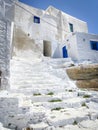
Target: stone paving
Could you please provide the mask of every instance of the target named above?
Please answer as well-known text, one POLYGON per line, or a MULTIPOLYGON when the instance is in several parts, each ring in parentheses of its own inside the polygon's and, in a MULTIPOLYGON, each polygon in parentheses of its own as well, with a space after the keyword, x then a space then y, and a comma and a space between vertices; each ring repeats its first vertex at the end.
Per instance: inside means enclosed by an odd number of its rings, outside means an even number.
POLYGON ((70 66, 72 63, 70 59, 66 61, 57 59, 55 62, 51 59, 47 59, 35 61, 29 61, 17 58, 13 58, 11 62, 11 90, 7 91, 1 91, 0 94, 0 120, 3 124, 4 125, 4 130, 6 130, 5 126, 6 127, 10 129, 17 130, 98 130, 98 93, 97 91, 93 91, 81 90, 77 88, 73 81, 70 80, 66 73, 66 67, 70 66))

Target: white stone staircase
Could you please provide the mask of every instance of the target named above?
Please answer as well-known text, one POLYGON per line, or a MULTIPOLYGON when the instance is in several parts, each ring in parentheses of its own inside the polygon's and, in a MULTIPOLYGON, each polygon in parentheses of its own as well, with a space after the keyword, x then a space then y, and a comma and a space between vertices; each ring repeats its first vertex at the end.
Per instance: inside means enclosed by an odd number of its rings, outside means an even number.
MULTIPOLYGON (((17 57, 11 60, 11 90, 8 92, 7 97, 9 94, 9 99, 6 101, 9 101, 11 94, 11 97, 16 98, 19 100, 18 109, 17 107, 13 114, 13 112, 9 112, 7 118, 5 115, 6 122, 4 123, 6 127, 22 130, 29 130, 27 129, 34 130, 71 130, 69 129, 76 130, 93 130, 92 128, 84 126, 84 122, 88 123, 88 122, 92 121, 92 125, 94 123, 93 120, 95 120, 95 125, 98 121, 98 106, 96 102, 97 102, 98 94, 97 92, 91 92, 80 90, 75 86, 74 82, 69 79, 66 73, 66 67, 67 67, 73 64, 72 63, 69 58, 65 60, 63 59, 55 59, 45 58, 44 60, 40 60, 36 59, 36 61, 32 61, 18 58, 17 57), (87 98, 86 95, 90 95, 87 98)), ((96 130, 97 130, 98 125, 95 126, 96 130)))
POLYGON ((63 91, 65 87, 70 87, 67 85, 71 85, 67 82, 71 82, 70 81, 68 77, 65 72, 61 69, 54 69, 51 64, 50 66, 49 63, 44 61, 27 61, 19 59, 13 59, 11 62, 11 79, 10 77, 11 84, 11 88, 14 89, 20 89, 17 91, 24 89, 24 88, 27 89, 29 88, 30 92, 32 88, 32 91, 37 90, 37 91, 41 89, 41 91, 43 90, 54 89, 54 91, 58 90, 59 88, 62 92, 63 91))

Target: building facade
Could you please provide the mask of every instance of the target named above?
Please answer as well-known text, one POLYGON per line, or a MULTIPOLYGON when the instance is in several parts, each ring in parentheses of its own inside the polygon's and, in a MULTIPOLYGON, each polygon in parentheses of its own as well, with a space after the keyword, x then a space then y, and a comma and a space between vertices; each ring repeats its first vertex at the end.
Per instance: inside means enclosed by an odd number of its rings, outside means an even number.
POLYGON ((67 36, 68 36, 74 32, 82 32, 87 33, 88 31, 87 25, 86 22, 82 21, 67 14, 51 6, 49 6, 46 10, 42 10, 31 7, 19 2, 16 2, 10 9, 7 15, 7 16, 9 20, 10 18, 14 25, 13 26, 13 33, 12 52, 12 56, 15 55, 19 56, 19 55, 23 55, 25 58, 27 55, 27 49, 28 51, 28 55, 36 55, 37 57, 44 56, 48 56, 54 58, 61 58, 66 57, 68 56, 67 51, 65 40, 67 36), (63 46, 65 42, 65 46, 63 48, 63 46))
POLYGON ((29 59, 33 59, 40 58, 44 56, 54 58, 65 58, 69 57, 74 61, 81 61, 85 60, 98 61, 98 35, 96 35, 88 34, 88 30, 87 23, 69 15, 51 6, 50 6, 45 10, 37 9, 29 6, 22 3, 17 0, 0 0, 0 88, 3 89, 9 86, 10 68, 10 62, 11 58, 15 57, 15 56, 29 59))
POLYGON ((98 57, 97 59, 98 55, 98 35, 91 34, 85 33, 84 33, 77 32, 69 36, 66 40, 67 49, 69 56, 70 57, 75 61, 81 61, 79 62, 86 61, 98 62, 98 57))

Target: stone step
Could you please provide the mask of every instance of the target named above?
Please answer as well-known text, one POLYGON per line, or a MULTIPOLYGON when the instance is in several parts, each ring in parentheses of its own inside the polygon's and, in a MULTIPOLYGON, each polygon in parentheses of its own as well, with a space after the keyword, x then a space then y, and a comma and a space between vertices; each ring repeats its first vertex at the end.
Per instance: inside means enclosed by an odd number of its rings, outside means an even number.
MULTIPOLYGON (((77 97, 77 92, 71 94, 70 92, 69 93, 64 93, 62 92, 62 93, 58 92, 58 93, 52 92, 52 91, 48 92, 46 94, 41 94, 40 92, 36 92, 32 94, 31 96, 29 95, 30 97, 29 97, 32 100, 32 102, 49 102, 50 100, 61 99, 61 100, 64 100, 67 99, 69 101, 69 99, 71 100, 70 98, 73 98, 74 97, 74 98, 77 97)), ((79 101, 79 98, 76 99, 76 102, 78 102, 79 101)), ((72 105, 74 101, 72 102, 72 105)), ((83 101, 85 101, 84 99, 83 101)), ((65 101, 64 103, 66 103, 65 101)), ((74 100, 74 99, 73 99, 74 100)), ((71 101, 70 101, 71 102, 71 101)))
MULTIPOLYGON (((94 124, 92 125, 93 127, 89 127, 88 128, 86 127, 85 128, 77 124, 74 125, 66 125, 66 126, 61 126, 61 127, 47 126, 47 124, 46 123, 31 124, 31 125, 29 125, 29 127, 26 128, 24 128, 22 130, 28 130, 28 129, 32 130, 33 127, 33 130, 43 130, 42 128, 44 128, 44 130, 97 130, 98 126, 97 120, 94 121, 90 121, 90 120, 85 121, 86 122, 89 124, 90 123, 94 124), (97 123, 97 124, 96 123, 97 123), (42 127, 43 126, 43 127, 42 127)), ((83 122, 84 122, 84 121, 83 122)), ((85 125, 86 125, 86 124, 85 125)))
POLYGON ((62 81, 62 85, 63 84, 65 83, 65 86, 67 84, 68 86, 67 82, 66 84, 65 81, 61 79, 56 78, 52 80, 52 78, 36 78, 30 77, 32 78, 29 77, 25 78, 27 77, 22 78, 24 77, 20 78, 16 77, 18 78, 13 78, 11 82, 13 84, 14 82, 15 85, 22 84, 22 83, 25 84, 32 84, 30 85, 35 84, 40 84, 38 85, 43 84, 48 84, 46 85, 51 84, 58 85, 59 84, 60 85, 62 81))
POLYGON ((43 59, 43 61, 45 61, 50 63, 53 62, 51 63, 56 63, 69 62, 71 61, 71 58, 48 58, 48 60, 45 56, 43 59))
POLYGON ((84 128, 90 130, 97 130, 98 128, 98 119, 94 120, 86 120, 85 122, 85 120, 79 123, 78 125, 80 128, 84 128))
POLYGON ((39 85, 45 85, 42 87, 47 86, 51 86, 55 85, 56 86, 60 86, 60 82, 55 83, 55 81, 34 81, 30 80, 32 81, 26 80, 28 81, 24 80, 22 81, 15 82, 17 81, 14 82, 14 81, 10 83, 17 85, 18 87, 18 85, 21 86, 21 85, 26 86, 27 84, 27 86, 31 84, 31 87, 33 85, 34 86, 35 84, 35 87, 39 85))
MULTIPOLYGON (((48 128, 48 124, 47 124, 43 122, 36 124, 30 124, 28 127, 29 130, 46 130, 48 128)), ((27 130, 27 128, 23 128, 22 130, 27 130)))
MULTIPOLYGON (((47 83, 40 83, 38 84, 38 83, 33 84, 33 83, 26 83, 26 82, 23 82, 23 83, 17 83, 14 85, 14 83, 10 85, 12 86, 12 89, 20 89, 23 88, 23 89, 26 89, 27 88, 27 91, 30 91, 30 89, 28 89, 28 88, 32 88, 31 90, 33 91, 33 88, 34 90, 38 90, 39 89, 39 90, 42 89, 42 90, 53 90, 56 89, 55 91, 59 91, 60 90, 60 87, 61 87, 61 90, 62 90, 62 87, 64 87, 64 86, 60 86, 60 84, 55 84, 55 83, 53 84, 53 83, 48 83, 48 84, 47 83), (14 85, 14 88, 13 88, 13 85, 14 85), (52 89, 52 88, 54 88, 52 89), (57 89, 59 89, 57 90, 57 89), (37 89, 36 89, 37 88, 37 89)), ((66 86, 67 87, 67 86, 66 86)), ((64 90, 64 89, 63 90, 64 90)), ((23 91, 24 91, 24 90, 23 91)))
POLYGON ((39 69, 35 70, 37 69, 31 70, 29 67, 29 70, 24 70, 26 69, 21 70, 23 69, 19 70, 20 69, 15 70, 11 70, 11 73, 14 74, 14 72, 17 76, 17 73, 26 74, 30 74, 28 73, 32 74, 30 73, 34 74, 38 74, 36 75, 40 74, 41 75, 43 73, 47 73, 47 74, 52 72, 54 71, 46 69, 44 70, 39 69))
POLYGON ((34 106, 43 106, 48 109, 53 110, 51 109, 62 108, 75 108, 82 107, 85 103, 85 107, 87 107, 86 104, 86 100, 81 98, 77 98, 77 97, 72 99, 62 100, 62 96, 61 98, 55 97, 54 98, 49 100, 46 102, 35 102, 34 100, 32 101, 34 106))
POLYGON ((35 124, 39 122, 42 122, 45 117, 45 112, 41 111, 42 112, 38 111, 40 112, 36 111, 31 111, 33 112, 29 111, 31 112, 17 114, 11 113, 10 114, 6 116, 5 125, 7 127, 12 128, 12 126, 14 126, 14 130, 23 130, 21 129, 25 127, 29 124, 27 123, 34 124, 35 124))
POLYGON ((86 114, 88 114, 86 108, 76 108, 78 109, 73 108, 69 108, 67 109, 63 109, 59 111, 55 111, 55 110, 50 113, 47 114, 47 120, 48 124, 56 127, 59 127, 72 124, 77 123, 78 123, 84 120, 88 120, 89 118, 90 117, 86 114))
POLYGON ((54 130, 94 130, 92 129, 84 128, 80 127, 77 125, 66 125, 68 126, 54 128, 54 130))
POLYGON ((43 76, 48 77, 53 76, 51 77, 56 77, 56 75, 53 75, 53 71, 46 71, 44 72, 40 70, 41 71, 36 72, 38 71, 29 71, 31 72, 21 71, 23 72, 18 71, 14 72, 16 71, 12 71, 11 74, 16 76, 20 76, 20 74, 21 72, 21 75, 26 76, 38 77, 36 76, 40 77, 43 76))
MULTIPOLYGON (((78 105, 77 108, 69 108, 63 109, 63 107, 60 111, 59 109, 57 110, 53 109, 55 110, 48 109, 42 105, 41 107, 38 103, 35 107, 33 102, 32 105, 33 106, 29 109, 31 110, 26 112, 26 113, 22 115, 23 114, 14 115, 14 117, 10 115, 9 115, 7 122, 8 123, 12 123, 12 125, 15 121, 16 123, 16 124, 22 128, 28 121, 30 119, 26 118, 29 117, 28 115, 30 114, 30 118, 32 114, 31 114, 33 111, 33 115, 32 117, 35 122, 38 123, 39 118, 41 117, 38 116, 34 117, 34 113, 38 114, 39 113, 41 112, 45 114, 46 113, 45 123, 46 122, 48 122, 48 124, 53 126, 58 127, 64 126, 69 124, 73 124, 77 123, 77 124, 83 120, 90 119, 93 115, 95 111, 93 109, 92 111, 86 107, 82 107, 78 108, 79 107, 78 105), (17 124, 19 123, 22 125, 17 124), (26 114, 27 112, 29 113, 27 114, 26 114), (54 119, 55 117, 55 121, 54 119)), ((31 105, 29 103, 27 99, 27 103, 26 105, 24 101, 21 106, 23 109, 27 107, 30 107, 31 105)), ((76 99, 73 99, 73 103, 72 102, 71 99, 68 99, 64 102, 68 103, 72 103, 72 104, 75 103, 76 100, 76 99)), ((79 102, 81 98, 77 98, 77 104, 79 102)), ((61 103, 59 107, 59 108, 61 107, 61 103)), ((55 108, 59 106, 57 106, 55 105, 55 108)), ((43 114, 39 115, 41 116, 43 114)), ((31 124, 33 123, 32 121, 31 124)), ((75 106, 71 106, 73 107, 75 106)), ((96 114, 98 114, 97 112, 96 114)), ((74 105, 76 106, 75 104, 74 105)), ((42 117, 43 119, 43 116, 42 117)), ((97 117, 96 118, 97 120, 97 117)))
POLYGON ((47 85, 48 86, 41 85, 37 85, 37 87, 34 86, 36 85, 32 86, 31 85, 27 87, 27 85, 25 86, 26 85, 22 86, 23 85, 19 86, 14 85, 14 89, 12 85, 12 88, 9 90, 12 92, 22 93, 26 95, 36 93, 46 94, 50 92, 58 93, 59 92, 60 93, 65 91, 65 88, 63 86, 57 85, 59 86, 55 85, 49 85, 51 86, 47 85))
POLYGON ((44 73, 47 73, 48 76, 48 74, 54 72, 51 70, 52 71, 48 70, 39 70, 41 69, 37 70, 39 69, 35 70, 27 70, 23 69, 25 70, 21 70, 17 69, 19 70, 14 70, 13 72, 13 69, 11 73, 14 75, 14 74, 17 75, 21 74, 24 75, 30 75, 28 74, 32 75, 30 74, 35 75, 41 76, 39 75, 44 75, 44 73))
POLYGON ((41 75, 27 75, 23 74, 25 75, 21 74, 21 78, 19 75, 11 75, 11 79, 14 80, 18 79, 21 80, 27 80, 25 79, 30 80, 36 80, 47 81, 51 80, 52 81, 57 81, 55 82, 60 81, 62 80, 62 81, 66 80, 59 77, 48 75, 43 75, 45 74, 41 75), (13 76, 14 76, 14 77, 13 78, 13 76))
MULTIPOLYGON (((21 79, 23 78, 19 79, 21 78, 17 79, 19 78, 14 78, 11 82, 11 83, 16 85, 23 84, 32 84, 30 85, 35 84, 36 84, 36 87, 39 83, 39 85, 44 84, 45 84, 49 85, 47 84, 51 85, 50 84, 54 85, 52 84, 56 85, 60 85, 62 81, 62 84, 64 84, 64 83, 65 82, 60 79, 55 80, 57 79, 52 80, 51 78, 49 79, 44 79, 46 78, 42 79, 38 79, 28 78, 21 79), (17 83, 17 81, 18 81, 18 82, 17 83)), ((68 85, 69 84, 67 84, 67 85, 68 85)), ((66 84, 65 84, 65 85, 66 85, 66 84)))
POLYGON ((13 68, 11 68, 11 71, 19 71, 17 70, 24 71, 22 70, 27 71, 31 71, 29 70, 33 71, 38 71, 39 70, 43 71, 48 70, 52 70, 46 66, 39 67, 35 66, 37 67, 30 66, 26 67, 22 65, 21 67, 19 66, 13 66, 13 68))

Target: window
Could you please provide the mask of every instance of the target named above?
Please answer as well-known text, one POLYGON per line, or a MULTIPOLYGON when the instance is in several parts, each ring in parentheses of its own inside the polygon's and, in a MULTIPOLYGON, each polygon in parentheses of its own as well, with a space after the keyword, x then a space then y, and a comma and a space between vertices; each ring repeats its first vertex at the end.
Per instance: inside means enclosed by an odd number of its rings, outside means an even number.
POLYGON ((69 23, 70 32, 73 32, 73 24, 69 23))
POLYGON ((36 16, 34 16, 34 23, 38 23, 39 25, 40 21, 40 18, 36 16))
POLYGON ((90 41, 92 51, 93 50, 97 50, 98 52, 98 41, 90 41))

